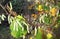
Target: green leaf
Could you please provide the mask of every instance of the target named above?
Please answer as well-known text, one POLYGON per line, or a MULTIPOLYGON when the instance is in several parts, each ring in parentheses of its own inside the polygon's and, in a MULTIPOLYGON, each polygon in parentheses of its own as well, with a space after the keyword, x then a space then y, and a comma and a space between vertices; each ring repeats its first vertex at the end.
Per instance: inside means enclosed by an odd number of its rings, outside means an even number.
POLYGON ((44 5, 43 8, 45 10, 50 10, 50 8, 49 7, 44 5))
POLYGON ((41 29, 38 29, 36 36, 36 39, 42 39, 42 34, 41 29))
POLYGON ((50 24, 51 23, 50 18, 51 17, 46 17, 45 15, 44 20, 45 24, 50 24))
POLYGON ((20 21, 20 23, 23 23, 21 22, 26 20, 23 18, 24 17, 19 15, 15 17, 15 21, 16 20, 20 21))
POLYGON ((60 18, 58 18, 57 22, 60 23, 60 18))
POLYGON ((27 24, 24 20, 20 20, 24 18, 20 16, 18 16, 17 18, 16 16, 13 20, 10 25, 11 35, 14 37, 18 38, 19 37, 23 37, 21 36, 26 35, 27 31, 28 30, 24 28, 26 27, 27 29, 27 24))

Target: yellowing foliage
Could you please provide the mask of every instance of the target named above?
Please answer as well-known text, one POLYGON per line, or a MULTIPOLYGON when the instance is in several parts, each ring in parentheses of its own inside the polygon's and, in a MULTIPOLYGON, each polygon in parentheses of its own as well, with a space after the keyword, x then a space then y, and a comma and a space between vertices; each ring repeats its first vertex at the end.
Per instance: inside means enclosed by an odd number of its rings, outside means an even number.
POLYGON ((33 39, 31 36, 30 39, 33 39))
POLYGON ((47 34, 47 39, 51 39, 52 38, 52 34, 50 33, 47 34))
POLYGON ((37 18, 37 15, 35 14, 30 15, 35 19, 37 18))
POLYGON ((55 7, 50 10, 52 16, 55 16, 57 11, 57 9, 55 7))
POLYGON ((42 11, 43 10, 43 6, 41 5, 40 4, 37 8, 38 11, 42 11))

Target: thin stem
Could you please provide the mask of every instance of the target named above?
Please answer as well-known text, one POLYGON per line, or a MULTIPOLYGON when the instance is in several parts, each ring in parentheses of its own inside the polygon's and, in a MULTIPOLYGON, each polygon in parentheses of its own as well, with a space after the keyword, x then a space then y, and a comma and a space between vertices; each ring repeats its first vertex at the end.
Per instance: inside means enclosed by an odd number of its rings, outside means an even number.
POLYGON ((4 6, 3 7, 1 3, 0 6, 6 13, 7 15, 8 13, 4 6))

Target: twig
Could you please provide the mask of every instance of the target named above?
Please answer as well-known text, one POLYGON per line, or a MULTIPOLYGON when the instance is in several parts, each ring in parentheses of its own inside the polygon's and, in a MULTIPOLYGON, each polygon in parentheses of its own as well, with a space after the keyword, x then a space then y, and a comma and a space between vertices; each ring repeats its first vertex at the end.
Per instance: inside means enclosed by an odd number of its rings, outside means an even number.
POLYGON ((6 9, 8 10, 9 14, 10 14, 15 17, 16 15, 17 17, 17 13, 12 10, 10 10, 10 8, 7 3, 6 9))
POLYGON ((4 6, 3 7, 1 3, 0 2, 0 6, 6 13, 7 15, 8 13, 4 6))
MULTIPOLYGON (((16 16, 17 14, 16 12, 12 11, 9 10, 9 8, 7 7, 6 8, 1 3, 0 6, 6 13, 8 15, 8 14, 11 14, 12 16, 16 16)), ((8 6, 8 5, 7 6, 8 6)))

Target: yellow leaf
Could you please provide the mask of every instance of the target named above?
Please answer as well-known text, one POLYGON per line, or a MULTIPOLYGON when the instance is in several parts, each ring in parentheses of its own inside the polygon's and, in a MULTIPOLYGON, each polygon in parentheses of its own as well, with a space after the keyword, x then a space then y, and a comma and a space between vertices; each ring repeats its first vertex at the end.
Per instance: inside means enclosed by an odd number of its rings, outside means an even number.
POLYGON ((39 5, 37 8, 38 11, 42 11, 43 9, 42 5, 39 5))
POLYGON ((47 36, 47 38, 50 38, 48 39, 52 38, 52 34, 50 33, 48 33, 47 36))
POLYGON ((57 9, 55 7, 50 10, 52 16, 55 16, 57 11, 57 9))
POLYGON ((31 16, 35 19, 37 19, 37 14, 32 14, 31 16))
POLYGON ((55 28, 58 28, 58 25, 56 23, 55 28))
POLYGON ((48 13, 50 11, 47 10, 44 12, 48 13))
POLYGON ((29 38, 32 39, 32 37, 29 38))

